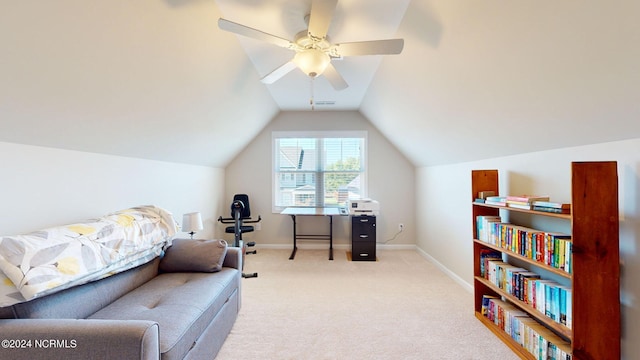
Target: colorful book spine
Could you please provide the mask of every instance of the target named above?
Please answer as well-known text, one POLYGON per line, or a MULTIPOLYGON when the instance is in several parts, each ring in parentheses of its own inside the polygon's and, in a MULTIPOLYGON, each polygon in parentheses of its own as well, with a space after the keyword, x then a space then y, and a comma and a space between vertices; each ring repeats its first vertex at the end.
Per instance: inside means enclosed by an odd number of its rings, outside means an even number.
POLYGON ((511 252, 528 258, 566 272, 571 274, 571 262, 572 256, 571 235, 560 233, 544 232, 534 229, 510 224, 501 221, 500 217, 494 216, 479 216, 476 223, 479 240, 498 246, 511 252))
POLYGON ((484 249, 480 251, 480 276, 486 279, 487 277, 487 265, 489 260, 496 260, 501 261, 502 259, 502 253, 501 253, 497 251, 486 249, 484 249))
POLYGON ((566 321, 566 326, 571 329, 572 327, 572 290, 570 289, 566 289, 565 300, 566 321))
POLYGON ((559 360, 572 360, 570 344, 551 331, 508 302, 497 298, 493 296, 483 296, 483 309, 487 309, 483 313, 484 316, 502 331, 509 335, 513 340, 531 354, 536 360, 546 360, 550 359, 559 360))

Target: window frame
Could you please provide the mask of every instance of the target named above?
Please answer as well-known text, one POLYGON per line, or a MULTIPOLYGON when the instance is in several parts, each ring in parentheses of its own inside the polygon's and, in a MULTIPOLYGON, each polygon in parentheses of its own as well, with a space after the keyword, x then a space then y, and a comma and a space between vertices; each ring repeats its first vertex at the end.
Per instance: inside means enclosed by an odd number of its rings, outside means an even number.
POLYGON ((334 131, 272 131, 272 175, 271 179, 272 199, 272 213, 279 213, 287 207, 299 207, 303 208, 324 207, 342 207, 338 204, 334 205, 324 205, 324 180, 320 181, 318 179, 324 179, 324 174, 335 173, 335 171, 325 171, 320 169, 323 157, 320 147, 316 153, 317 164, 316 169, 305 172, 311 174, 316 177, 316 186, 315 193, 316 205, 310 206, 285 206, 276 204, 277 192, 276 187, 278 184, 277 178, 294 172, 279 171, 278 164, 279 149, 277 145, 277 140, 281 139, 292 138, 298 139, 303 138, 315 139, 321 144, 325 138, 358 138, 362 139, 362 148, 360 152, 361 161, 360 166, 360 198, 367 198, 368 188, 368 132, 365 130, 338 130, 334 131))

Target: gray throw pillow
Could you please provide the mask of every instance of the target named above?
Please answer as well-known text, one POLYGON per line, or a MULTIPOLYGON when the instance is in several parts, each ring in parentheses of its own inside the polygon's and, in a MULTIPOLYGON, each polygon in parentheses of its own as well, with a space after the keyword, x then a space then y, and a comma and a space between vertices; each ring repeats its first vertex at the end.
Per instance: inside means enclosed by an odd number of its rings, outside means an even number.
POLYGON ((215 239, 205 240, 183 239, 174 239, 171 246, 167 250, 159 265, 161 272, 216 272, 221 270, 227 251, 227 241, 215 239))

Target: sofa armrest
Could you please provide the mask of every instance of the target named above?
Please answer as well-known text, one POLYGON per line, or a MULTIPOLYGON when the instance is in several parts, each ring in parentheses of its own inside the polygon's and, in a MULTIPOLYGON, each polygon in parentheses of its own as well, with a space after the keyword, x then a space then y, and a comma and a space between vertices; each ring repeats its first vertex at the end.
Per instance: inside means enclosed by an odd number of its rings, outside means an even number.
POLYGON ((232 247, 227 247, 227 252, 223 263, 223 267, 229 267, 234 268, 240 270, 242 269, 242 249, 238 247, 232 247))
POLYGON ((158 324, 152 321, 126 320, 54 319, 8 319, 0 321, 0 359, 71 359, 75 360, 94 359, 130 359, 153 360, 160 359, 159 346, 159 329, 158 324))

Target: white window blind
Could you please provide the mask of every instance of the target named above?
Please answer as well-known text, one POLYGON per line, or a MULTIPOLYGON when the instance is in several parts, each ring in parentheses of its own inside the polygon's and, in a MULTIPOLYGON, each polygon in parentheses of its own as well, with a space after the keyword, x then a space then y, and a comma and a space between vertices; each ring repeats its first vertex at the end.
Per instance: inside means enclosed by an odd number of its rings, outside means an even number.
POLYGON ((273 208, 277 212, 288 206, 308 207, 335 206, 344 206, 347 200, 366 197, 366 132, 273 132, 273 161, 274 165, 273 188, 273 208))

